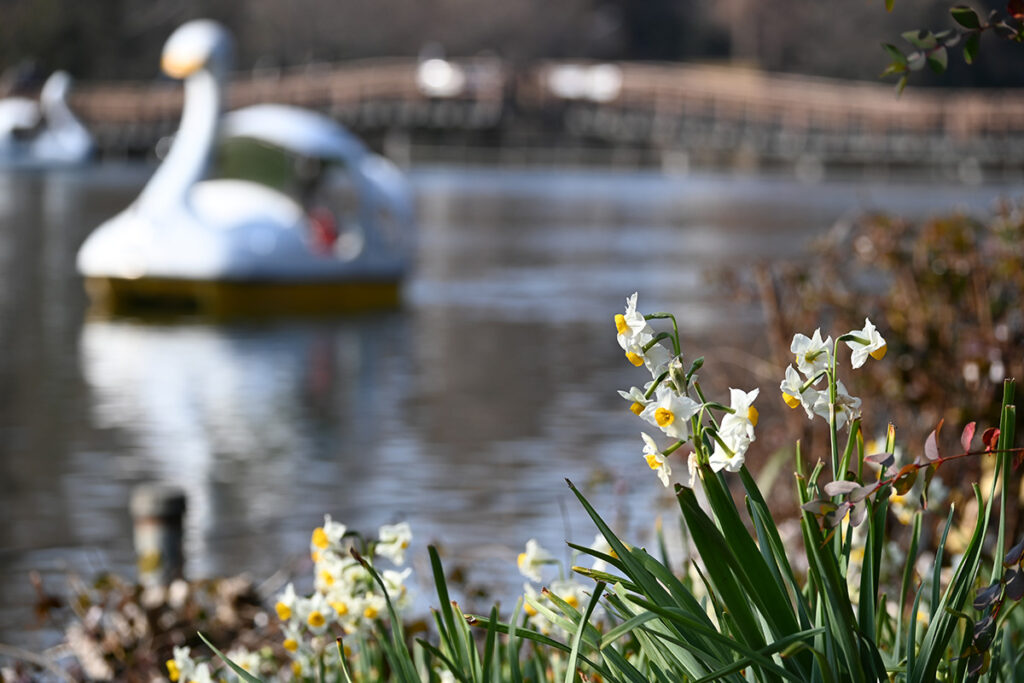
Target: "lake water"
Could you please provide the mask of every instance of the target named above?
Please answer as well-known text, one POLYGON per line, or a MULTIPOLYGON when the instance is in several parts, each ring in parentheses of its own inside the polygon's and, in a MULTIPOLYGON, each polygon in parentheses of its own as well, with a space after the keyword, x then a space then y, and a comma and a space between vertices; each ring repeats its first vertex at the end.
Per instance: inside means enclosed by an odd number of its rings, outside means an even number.
POLYGON ((199 321, 94 320, 73 267, 75 251, 90 229, 133 199, 150 169, 125 165, 46 175, 0 175, 0 641, 40 647, 53 635, 31 630, 29 569, 41 570, 49 587, 59 591, 66 572, 133 571, 128 499, 135 484, 156 481, 178 484, 188 492, 187 573, 195 577, 247 572, 261 578, 307 554, 309 534, 325 514, 370 533, 380 524, 406 519, 414 526, 413 567, 427 593, 426 543, 441 542, 449 564, 466 567, 470 583, 502 592, 515 585, 514 558, 529 537, 557 550, 565 539, 589 543, 594 533, 564 483, 566 476, 583 487, 600 510, 632 539, 648 540, 665 493, 640 458, 639 423, 615 392, 642 379, 620 356, 611 319, 631 292, 640 290, 641 309, 675 311, 681 320, 686 354, 735 367, 761 352, 758 310, 722 300, 706 286, 706 268, 743 267, 763 258, 799 255, 808 240, 857 210, 879 207, 912 215, 960 205, 983 210, 1016 186, 901 183, 857 179, 808 184, 782 177, 437 167, 412 170, 421 227, 416 272, 405 288, 401 310, 349 317, 212 324, 199 321))

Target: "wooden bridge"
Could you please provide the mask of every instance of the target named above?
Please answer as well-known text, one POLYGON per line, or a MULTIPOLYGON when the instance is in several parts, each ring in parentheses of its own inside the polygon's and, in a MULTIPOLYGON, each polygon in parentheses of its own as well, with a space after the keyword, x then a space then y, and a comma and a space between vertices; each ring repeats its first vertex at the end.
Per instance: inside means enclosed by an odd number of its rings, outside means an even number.
MULTIPOLYGON (((1024 91, 930 89, 912 86, 899 98, 888 84, 851 82, 704 65, 628 63, 598 64, 544 62, 521 69, 491 58, 445 62, 454 78, 446 84, 425 82, 423 65, 412 59, 379 59, 235 75, 228 101, 232 108, 260 102, 281 102, 313 108, 329 114, 378 146, 397 139, 412 147, 495 149, 585 149, 628 150, 653 161, 674 155, 711 163, 749 160, 784 163, 811 160, 823 164, 890 165, 963 165, 1009 170, 1024 169, 1024 91)), ((70 103, 96 135, 102 154, 116 156, 148 154, 159 139, 175 131, 183 99, 180 84, 165 79, 144 83, 79 83, 70 103)))

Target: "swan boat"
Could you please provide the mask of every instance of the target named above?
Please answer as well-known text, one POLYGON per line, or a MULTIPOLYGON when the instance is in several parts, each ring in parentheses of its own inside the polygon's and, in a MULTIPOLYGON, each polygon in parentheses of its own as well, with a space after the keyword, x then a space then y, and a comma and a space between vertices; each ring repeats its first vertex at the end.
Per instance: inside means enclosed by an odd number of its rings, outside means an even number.
POLYGON ((402 281, 410 266, 414 228, 412 193, 401 171, 327 116, 294 107, 267 103, 221 114, 230 58, 231 36, 224 27, 210 20, 196 20, 180 26, 166 41, 161 64, 167 74, 184 80, 185 96, 180 127, 166 156, 135 201, 126 209, 90 233, 78 252, 77 266, 96 309, 113 313, 153 306, 215 315, 330 312, 397 305, 402 281))
POLYGON ((71 85, 71 76, 63 71, 55 71, 44 83, 38 101, 21 97, 11 97, 0 100, 0 168, 50 168, 83 164, 92 156, 94 147, 92 137, 68 106, 67 98, 71 85))

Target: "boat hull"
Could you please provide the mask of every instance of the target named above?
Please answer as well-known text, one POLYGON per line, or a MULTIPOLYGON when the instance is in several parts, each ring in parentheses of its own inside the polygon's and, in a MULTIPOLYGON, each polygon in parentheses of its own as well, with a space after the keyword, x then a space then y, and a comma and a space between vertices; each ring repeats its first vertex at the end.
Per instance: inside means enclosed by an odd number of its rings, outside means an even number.
POLYGON ((84 286, 92 302, 92 312, 101 315, 116 315, 149 312, 180 313, 214 317, 242 317, 285 314, 304 315, 339 313, 398 307, 400 300, 401 281, 397 279, 298 282, 276 281, 226 281, 165 278, 146 278, 86 277, 84 286))

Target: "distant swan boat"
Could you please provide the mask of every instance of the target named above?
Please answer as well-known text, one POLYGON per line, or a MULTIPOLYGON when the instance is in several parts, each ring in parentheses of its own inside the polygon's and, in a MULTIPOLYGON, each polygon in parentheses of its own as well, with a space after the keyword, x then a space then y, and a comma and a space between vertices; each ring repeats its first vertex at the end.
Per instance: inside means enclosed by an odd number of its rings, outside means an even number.
POLYGON ((350 310, 392 305, 398 302, 400 284, 410 266, 413 231, 413 196, 402 173, 389 161, 373 153, 334 120, 304 109, 281 105, 257 105, 220 116, 230 60, 231 37, 225 28, 211 20, 195 20, 176 29, 165 45, 161 66, 167 74, 186 81, 182 121, 167 156, 132 205, 100 226, 83 242, 76 263, 92 299, 98 307, 114 311, 151 305, 180 308, 218 315, 350 310), (222 177, 211 178, 210 168, 217 159, 222 177))
POLYGON ((67 98, 72 78, 64 71, 56 71, 44 83, 38 101, 20 97, 0 99, 0 168, 48 168, 81 164, 90 158, 94 149, 93 138, 68 107, 67 98))

